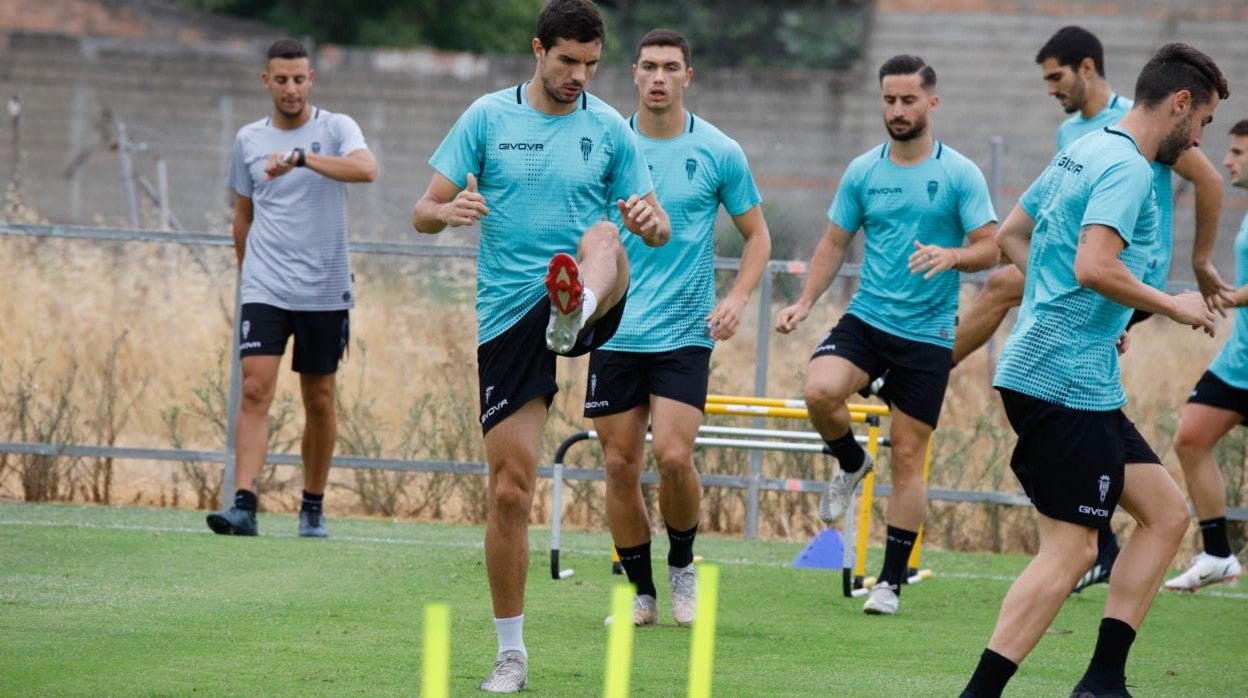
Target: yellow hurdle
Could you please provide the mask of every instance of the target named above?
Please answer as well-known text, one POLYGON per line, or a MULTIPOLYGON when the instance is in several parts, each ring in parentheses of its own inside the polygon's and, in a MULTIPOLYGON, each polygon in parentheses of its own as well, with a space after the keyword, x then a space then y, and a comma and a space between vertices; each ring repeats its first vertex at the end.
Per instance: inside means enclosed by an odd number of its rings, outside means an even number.
MULTIPOLYGON (((705 414, 782 418, 804 420, 809 419, 808 409, 804 408, 798 408, 707 402, 704 408, 705 414)), ((858 405, 850 405, 850 412, 851 421, 857 423, 867 422, 867 417, 875 413, 858 409, 872 406, 858 405)))
MULTIPOLYGON (((707 395, 706 404, 726 404, 763 407, 773 407, 806 410, 805 400, 773 398, 767 398, 747 396, 707 395)), ((849 404, 850 412, 857 412, 882 416, 887 416, 891 413, 886 405, 866 404, 849 404)))

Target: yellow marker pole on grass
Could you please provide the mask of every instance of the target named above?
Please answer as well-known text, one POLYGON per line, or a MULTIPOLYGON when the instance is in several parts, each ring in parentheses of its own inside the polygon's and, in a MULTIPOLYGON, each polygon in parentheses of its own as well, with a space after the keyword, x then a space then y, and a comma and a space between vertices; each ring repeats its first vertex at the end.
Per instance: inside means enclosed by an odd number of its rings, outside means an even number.
POLYGON ((449 694, 450 617, 450 609, 446 603, 431 603, 424 607, 424 640, 422 670, 422 698, 447 698, 449 694))
POLYGON ((635 595, 634 587, 630 584, 619 584, 614 587, 611 606, 613 621, 609 630, 606 674, 603 694, 605 698, 626 698, 629 694, 634 628, 632 609, 635 595))
POLYGON ((704 563, 698 567, 698 590, 695 620, 693 624, 690 655, 689 694, 690 698, 709 698, 712 693, 712 685, 719 573, 718 565, 704 563))

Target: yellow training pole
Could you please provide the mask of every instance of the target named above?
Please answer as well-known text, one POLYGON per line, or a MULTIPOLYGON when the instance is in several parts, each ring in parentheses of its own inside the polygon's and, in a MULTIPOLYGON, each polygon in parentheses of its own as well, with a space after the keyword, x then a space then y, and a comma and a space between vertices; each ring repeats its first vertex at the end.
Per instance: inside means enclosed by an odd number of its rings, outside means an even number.
MULTIPOLYGON (((862 579, 865 575, 866 555, 871 517, 871 508, 873 501, 874 469, 861 480, 863 486, 855 552, 854 579, 862 579)), ((874 462, 878 455, 880 428, 878 424, 868 424, 867 449, 874 462)), ((845 514, 852 515, 852 511, 845 514)))
MULTIPOLYGON (((747 396, 707 395, 706 404, 727 404, 762 407, 771 407, 797 409, 806 409, 807 405, 804 400, 771 398, 747 396)), ((886 405, 867 404, 848 404, 850 411, 876 415, 887 416, 891 413, 886 405)))
MULTIPOLYGON (((919 570, 923 528, 921 525, 908 561, 908 569, 919 570)), ((930 437, 927 445, 923 470, 923 481, 925 489, 929 479, 931 460, 934 438, 930 437)))
POLYGON ((450 617, 450 609, 446 603, 430 603, 424 607, 424 641, 422 667, 422 689, 420 695, 424 698, 447 698, 449 694, 450 617))
MULTIPOLYGON (((704 408, 705 414, 747 416, 780 418, 806 420, 810 417, 806 408, 788 408, 707 402, 704 408)), ((856 405, 851 407, 850 416, 852 422, 860 423, 865 422, 869 412, 856 411, 858 407, 870 407, 856 405)))
POLYGON ((689 676, 689 698, 709 698, 712 694, 714 650, 719 574, 719 567, 713 564, 704 564, 698 567, 698 590, 696 614, 692 629, 689 676))
POLYGON ((603 694, 605 698, 626 698, 629 694, 634 628, 632 608, 635 596, 634 587, 630 584, 622 583, 615 586, 611 604, 613 621, 609 630, 606 674, 603 694))

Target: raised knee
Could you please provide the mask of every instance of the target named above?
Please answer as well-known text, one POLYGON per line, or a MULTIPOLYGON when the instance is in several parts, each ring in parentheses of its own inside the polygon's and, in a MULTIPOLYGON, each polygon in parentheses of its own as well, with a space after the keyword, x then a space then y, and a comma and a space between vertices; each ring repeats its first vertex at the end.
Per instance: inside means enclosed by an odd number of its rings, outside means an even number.
POLYGON ((1173 446, 1182 463, 1186 467, 1187 463, 1196 459, 1210 448, 1191 432, 1180 428, 1174 439, 1173 446))
POLYGON ((1016 267, 1011 265, 998 270, 990 275, 985 283, 984 294, 999 302, 1007 302, 1016 298, 1021 298, 1022 290, 1021 286, 1022 278, 1016 267))

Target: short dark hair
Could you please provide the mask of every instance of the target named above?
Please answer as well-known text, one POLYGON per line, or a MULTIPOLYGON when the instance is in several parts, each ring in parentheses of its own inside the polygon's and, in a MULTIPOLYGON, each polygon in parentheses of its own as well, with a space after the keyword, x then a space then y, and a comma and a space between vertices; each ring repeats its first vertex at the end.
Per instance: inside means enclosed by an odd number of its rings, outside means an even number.
POLYGON ((1098 75, 1105 77, 1103 46, 1096 35, 1081 27, 1072 25, 1063 27, 1053 34, 1036 55, 1035 61, 1038 65, 1050 58, 1056 59, 1059 65, 1075 68, 1086 58, 1092 59, 1098 75))
POLYGON ((303 44, 296 40, 288 38, 284 38, 276 41, 269 47, 266 53, 266 62, 275 59, 288 59, 309 58, 309 53, 303 44))
POLYGON ((605 28, 602 16, 596 5, 589 0, 550 0, 540 12, 537 22, 536 36, 543 47, 548 50, 560 39, 588 43, 598 40, 605 41, 605 28))
POLYGON ((1194 105, 1202 105, 1208 103, 1215 93, 1222 100, 1229 98, 1229 87, 1226 79, 1212 58, 1192 46, 1181 43, 1170 43, 1161 47, 1144 66, 1136 82, 1134 101, 1149 110, 1155 109, 1166 98, 1180 90, 1188 90, 1191 94, 1194 105))
POLYGON ((1248 136, 1248 119, 1242 119, 1234 124, 1229 131, 1229 134, 1237 137, 1248 136))
POLYGON ((673 30, 660 28, 649 31, 639 40, 634 61, 639 60, 642 49, 649 46, 662 46, 677 47, 681 49, 686 68, 691 67, 690 49, 687 39, 681 34, 673 30))
POLYGON ((881 84, 885 76, 898 75, 909 75, 918 74, 922 78, 921 85, 925 90, 929 90, 935 86, 937 79, 934 69, 925 62, 921 57, 903 54, 892 57, 883 63, 879 71, 879 80, 881 84))

